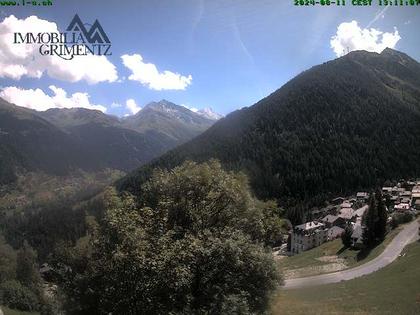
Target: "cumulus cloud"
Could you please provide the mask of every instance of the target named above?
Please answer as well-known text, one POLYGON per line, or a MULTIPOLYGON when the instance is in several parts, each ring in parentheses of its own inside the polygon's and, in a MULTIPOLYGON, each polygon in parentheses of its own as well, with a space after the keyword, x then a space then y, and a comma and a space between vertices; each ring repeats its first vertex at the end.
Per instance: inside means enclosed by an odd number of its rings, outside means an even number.
POLYGON ((106 112, 106 107, 101 105, 92 104, 89 99, 90 96, 86 93, 77 92, 68 97, 67 92, 63 89, 52 85, 48 87, 54 94, 51 96, 47 94, 42 90, 38 88, 36 89, 24 89, 14 86, 4 87, 0 93, 0 96, 9 102, 24 107, 40 111, 44 111, 51 108, 76 108, 76 107, 103 111, 101 112, 106 112))
POLYGON ((83 56, 76 56, 71 60, 65 60, 57 56, 43 55, 39 54, 39 44, 14 44, 14 32, 19 32, 23 33, 30 32, 34 33, 51 32, 59 32, 56 23, 41 19, 36 16, 31 16, 24 19, 18 19, 13 14, 3 20, 0 24, 0 77, 5 77, 18 80, 22 77, 40 78, 45 73, 53 78, 65 81, 74 82, 84 80, 91 84, 106 81, 113 82, 118 79, 116 67, 104 56, 89 55, 83 56))
POLYGON ((126 102, 126 108, 130 111, 132 115, 134 115, 139 112, 142 108, 136 104, 135 100, 133 99, 128 99, 126 102))
POLYGON ((128 78, 129 80, 136 81, 149 88, 155 90, 185 90, 192 82, 192 76, 190 75, 186 76, 166 70, 161 73, 153 63, 144 63, 142 56, 138 54, 129 55, 125 55, 121 56, 123 63, 132 73, 128 78))
POLYGON ((374 28, 366 28, 362 29, 355 20, 351 22, 345 22, 340 24, 337 29, 337 33, 331 39, 330 43, 332 48, 337 56, 338 57, 345 55, 348 51, 363 50, 380 53, 386 48, 394 48, 401 38, 396 27, 393 33, 387 32, 383 32, 374 28))

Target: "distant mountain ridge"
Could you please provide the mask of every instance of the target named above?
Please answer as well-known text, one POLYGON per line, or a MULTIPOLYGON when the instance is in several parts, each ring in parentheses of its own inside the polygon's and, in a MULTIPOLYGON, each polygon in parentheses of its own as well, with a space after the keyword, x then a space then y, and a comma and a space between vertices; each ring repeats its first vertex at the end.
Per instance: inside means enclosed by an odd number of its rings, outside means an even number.
POLYGON ((74 126, 77 126, 89 123, 94 123, 113 126, 116 126, 120 124, 118 117, 105 114, 98 110, 93 110, 82 108, 59 108, 53 108, 47 110, 43 112, 38 112, 37 114, 52 123, 58 127, 62 128, 66 128, 74 126))
POLYGON ((218 120, 224 117, 223 116, 223 115, 216 113, 212 108, 208 107, 197 111, 196 113, 202 116, 211 120, 218 120))
POLYGON ((156 102, 148 105, 137 115, 124 119, 105 114, 100 111, 81 108, 59 109, 55 108, 40 112, 14 105, 0 99, 0 184, 13 181, 17 172, 22 172, 26 170, 39 170, 56 174, 64 174, 78 168, 91 171, 109 168, 128 171, 140 166, 180 144, 191 139, 212 125, 214 121, 202 117, 183 107, 167 101, 156 102))
POLYGON ((56 174, 63 174, 71 169, 74 165, 79 165, 81 168, 91 170, 95 169, 95 162, 88 157, 82 154, 74 154, 77 152, 83 152, 82 146, 70 136, 46 120, 38 116, 36 112, 25 108, 18 107, 0 99, 0 126, 1 131, 0 136, 0 184, 4 184, 12 181, 16 178, 16 173, 25 169, 30 170, 35 169, 56 174))
POLYGON ((182 143, 192 138, 210 127, 215 121, 214 119, 209 119, 190 110, 182 106, 177 105, 166 100, 163 100, 159 102, 152 102, 147 105, 135 115, 130 116, 123 120, 123 126, 134 130, 138 132, 158 131, 178 143, 182 143))
POLYGON ((313 199, 322 194, 353 192, 357 189, 372 187, 386 179, 420 177, 420 95, 420 64, 406 54, 386 48, 381 54, 359 51, 352 52, 345 56, 314 67, 300 74, 273 93, 252 106, 234 112, 219 121, 201 135, 135 171, 118 183, 119 189, 139 194, 141 185, 147 179, 154 168, 172 168, 186 160, 205 161, 211 158, 218 158, 227 169, 242 170, 249 175, 251 184, 258 197, 294 201, 313 199))

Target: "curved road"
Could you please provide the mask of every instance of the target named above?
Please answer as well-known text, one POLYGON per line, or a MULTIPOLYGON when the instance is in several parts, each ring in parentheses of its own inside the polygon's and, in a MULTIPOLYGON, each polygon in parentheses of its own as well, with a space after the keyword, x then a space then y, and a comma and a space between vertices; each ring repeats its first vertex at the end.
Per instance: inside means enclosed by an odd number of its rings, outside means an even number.
POLYGON ((346 280, 348 280, 372 273, 388 265, 398 257, 406 245, 418 239, 419 223, 415 220, 404 227, 402 231, 398 234, 378 257, 364 264, 354 268, 322 275, 300 278, 286 280, 283 289, 292 289, 324 284, 335 283, 346 280))

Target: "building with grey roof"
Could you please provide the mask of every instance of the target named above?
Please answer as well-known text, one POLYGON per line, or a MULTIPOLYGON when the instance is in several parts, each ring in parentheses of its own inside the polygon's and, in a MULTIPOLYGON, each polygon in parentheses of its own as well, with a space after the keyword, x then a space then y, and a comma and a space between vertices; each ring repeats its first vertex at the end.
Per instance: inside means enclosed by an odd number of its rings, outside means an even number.
POLYGON ((299 225, 295 226, 291 235, 291 250, 292 254, 298 254, 309 249, 316 247, 327 241, 328 235, 328 230, 325 225, 326 224, 316 221, 312 221, 299 225))

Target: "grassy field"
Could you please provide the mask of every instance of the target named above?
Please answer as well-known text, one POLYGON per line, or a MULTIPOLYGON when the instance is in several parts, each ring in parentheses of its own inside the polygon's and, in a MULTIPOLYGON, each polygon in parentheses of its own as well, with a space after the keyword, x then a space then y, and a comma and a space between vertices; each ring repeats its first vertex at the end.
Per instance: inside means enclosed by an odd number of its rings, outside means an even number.
POLYGON ((399 232, 402 227, 399 227, 389 233, 384 241, 368 253, 364 254, 357 250, 343 248, 341 239, 337 239, 323 244, 320 246, 295 256, 284 258, 279 261, 280 267, 286 275, 291 273, 289 271, 295 271, 293 276, 306 276, 315 275, 327 272, 327 265, 332 264, 330 260, 321 260, 327 256, 337 256, 337 261, 344 265, 341 270, 357 266, 377 257, 399 232))
POLYGON ((332 284, 303 289, 279 291, 272 304, 273 315, 301 314, 310 315, 338 314, 367 315, 411 315, 420 314, 420 241, 408 246, 404 251, 404 256, 400 257, 390 265, 372 274, 356 279, 336 284, 332 284))

